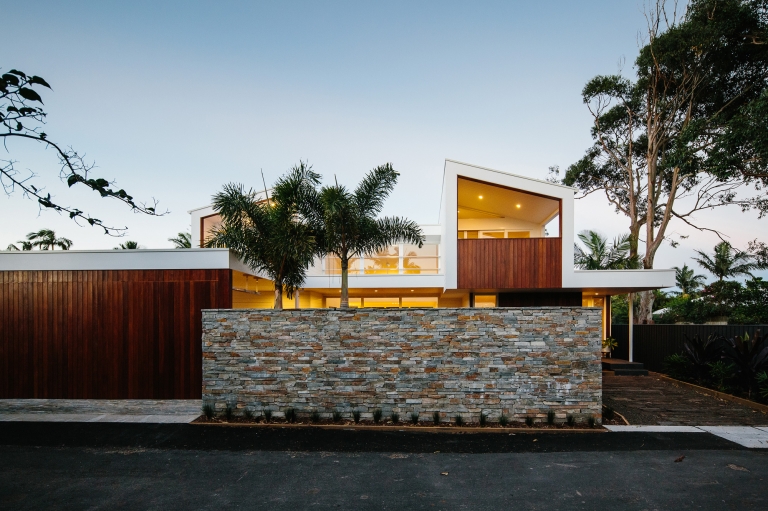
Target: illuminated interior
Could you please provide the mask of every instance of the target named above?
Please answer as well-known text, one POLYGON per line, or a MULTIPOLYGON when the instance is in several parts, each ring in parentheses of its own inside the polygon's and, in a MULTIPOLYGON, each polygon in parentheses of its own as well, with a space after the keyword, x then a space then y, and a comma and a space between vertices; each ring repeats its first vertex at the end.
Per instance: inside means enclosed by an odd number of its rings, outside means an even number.
POLYGON ((560 237, 560 225, 559 218, 560 204, 559 200, 549 198, 465 178, 458 178, 458 204, 457 211, 459 239, 560 237))
POLYGON ((605 339, 607 335, 610 312, 609 307, 609 301, 606 296, 602 296, 591 293, 582 293, 582 307, 599 307, 602 309, 601 334, 601 339, 605 339))
MULTIPOLYGON (((408 244, 397 244, 374 254, 368 254, 358 258, 351 258, 349 262, 348 273, 354 275, 439 274, 440 267, 439 245, 435 243, 426 243, 421 247, 408 244)), ((341 275, 340 261, 338 257, 331 255, 324 257, 320 265, 324 274, 335 275, 341 275)))

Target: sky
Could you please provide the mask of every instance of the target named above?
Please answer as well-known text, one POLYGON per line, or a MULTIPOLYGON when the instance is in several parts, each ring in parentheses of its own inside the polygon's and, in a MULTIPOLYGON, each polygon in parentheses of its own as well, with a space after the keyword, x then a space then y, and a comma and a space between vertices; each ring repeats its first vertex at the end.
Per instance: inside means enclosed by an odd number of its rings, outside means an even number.
MULTIPOLYGON (((48 138, 84 153, 101 177, 109 178, 140 200, 157 199, 164 217, 131 214, 123 205, 60 183, 56 155, 35 144, 11 142, 1 159, 15 159, 19 169, 31 171, 57 200, 84 209, 108 224, 128 228, 124 239, 105 236, 100 229, 79 225, 16 194, 0 197, 0 246, 19 240, 28 232, 48 227, 74 242, 73 249, 111 248, 126 240, 136 240, 143 248, 170 248, 169 237, 190 228, 189 210, 209 204, 211 195, 231 181, 262 190, 262 171, 268 185, 301 160, 309 162, 329 183, 335 179, 352 188, 369 169, 390 161, 402 176, 383 213, 406 216, 421 223, 437 223, 444 159, 452 159, 545 180, 549 166, 566 167, 579 159, 590 145, 591 118, 579 95, 585 83, 596 74, 631 73, 645 24, 642 1, 368 2, 110 2, 0 2, 5 21, 0 66, 4 71, 13 68, 44 77, 54 89, 44 93, 48 138)), ((735 208, 697 215, 698 223, 725 232, 733 244, 744 249, 751 238, 766 237, 768 220, 735 208)), ((594 229, 611 238, 628 231, 628 219, 614 212, 602 195, 576 201, 576 230, 594 229)), ((718 238, 674 222, 671 231, 687 236, 676 249, 666 245, 657 253, 656 268, 689 265, 695 249, 710 251, 718 238)))

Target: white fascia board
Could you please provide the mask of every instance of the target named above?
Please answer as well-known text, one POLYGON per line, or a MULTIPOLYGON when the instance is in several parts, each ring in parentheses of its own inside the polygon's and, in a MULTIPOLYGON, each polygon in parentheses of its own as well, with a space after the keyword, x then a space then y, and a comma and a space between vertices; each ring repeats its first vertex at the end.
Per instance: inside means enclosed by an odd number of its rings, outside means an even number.
POLYGON ((562 226, 561 234, 562 242, 562 270, 564 281, 573 266, 574 220, 574 188, 557 184, 452 160, 446 158, 442 210, 441 219, 443 227, 442 253, 446 289, 457 289, 457 283, 457 186, 457 177, 464 177, 557 199, 561 200, 562 216, 561 220, 562 226))
POLYGON ((139 249, 137 250, 51 251, 36 251, 4 252, 0 253, 0 271, 61 270, 153 270, 210 269, 227 269, 231 267, 231 258, 228 249, 139 249))
POLYGON ((650 270, 574 270, 568 276, 568 280, 563 282, 563 288, 592 289, 600 289, 609 290, 613 288, 626 290, 643 290, 673 287, 676 285, 675 278, 675 269, 652 269, 650 270))
MULTIPOLYGON (((373 289, 428 288, 444 288, 444 275, 367 275, 359 276, 349 275, 349 288, 360 289, 373 289)), ((341 275, 334 275, 332 276, 308 276, 305 281, 303 287, 313 289, 339 289, 341 285, 341 275)))

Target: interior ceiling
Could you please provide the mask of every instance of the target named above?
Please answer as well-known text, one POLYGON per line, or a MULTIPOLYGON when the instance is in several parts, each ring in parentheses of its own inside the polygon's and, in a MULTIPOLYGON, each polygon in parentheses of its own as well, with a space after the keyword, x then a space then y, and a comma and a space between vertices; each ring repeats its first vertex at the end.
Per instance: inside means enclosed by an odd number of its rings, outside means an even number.
POLYGON ((541 224, 551 219, 559 210, 559 201, 555 199, 550 199, 539 196, 516 191, 490 184, 459 178, 458 183, 458 219, 485 218, 511 218, 541 224))

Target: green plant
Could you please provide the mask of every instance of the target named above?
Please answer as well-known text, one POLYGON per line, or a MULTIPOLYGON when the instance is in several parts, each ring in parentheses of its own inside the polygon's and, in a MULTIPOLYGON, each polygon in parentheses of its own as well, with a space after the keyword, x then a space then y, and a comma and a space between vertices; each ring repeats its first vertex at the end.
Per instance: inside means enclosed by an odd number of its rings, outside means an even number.
POLYGON ((612 407, 608 405, 604 405, 603 408, 603 417, 607 420, 613 420, 615 417, 615 411, 612 407))
POLYGON ((254 416, 254 415, 253 411, 249 408, 246 407, 243 412, 243 414, 244 418, 248 420, 252 420, 254 416))
POLYGON ((736 369, 741 385, 751 392, 755 386, 756 380, 756 375, 764 370, 768 369, 768 336, 762 336, 761 331, 757 330, 751 338, 746 332, 743 336, 734 336, 733 338, 727 339, 724 345, 723 355, 725 359, 733 363, 736 369))
POLYGON ((681 354, 674 354, 664 358, 662 368, 665 373, 674 378, 681 380, 688 380, 693 378, 693 366, 689 358, 681 354))
POLYGON ((573 426, 575 423, 575 418, 573 414, 567 414, 566 418, 566 422, 568 426, 573 426))
POLYGON ((215 414, 215 409, 212 403, 208 402, 204 402, 202 406, 202 411, 206 418, 209 419, 213 418, 215 414))
POLYGON ((589 416, 588 421, 588 426, 593 429, 596 423, 596 420, 594 416, 589 416))
POLYGON ((455 418, 454 419, 456 426, 462 426, 464 423, 463 418, 461 414, 456 414, 455 418))
POLYGON ((556 415, 554 410, 549 410, 547 413, 547 423, 550 425, 554 425, 555 421, 556 415))
POLYGON ((608 337, 604 339, 603 338, 602 345, 603 348, 607 348, 611 351, 615 349, 618 345, 618 343, 615 338, 611 337, 608 337))
POLYGON ((285 409, 284 414, 286 421, 290 423, 294 423, 296 420, 297 416, 296 412, 294 408, 289 408, 285 409))
POLYGON ((479 417, 479 425, 482 427, 486 426, 487 422, 487 418, 486 414, 482 411, 481 410, 479 417))
POLYGON ((271 409, 267 408, 263 408, 262 412, 265 422, 270 422, 272 418, 273 413, 271 409))
POLYGON ((710 369, 710 364, 721 359, 726 343, 726 339, 717 334, 710 334, 706 339, 702 339, 699 335, 695 335, 690 339, 686 334, 686 340, 683 345, 685 355, 691 363, 693 376, 697 381, 702 382, 706 381, 709 375, 710 369))
POLYGON ((525 422, 526 426, 531 427, 534 425, 534 418, 530 416, 528 416, 525 418, 525 422))
POLYGON ((378 409, 374 409, 372 414, 374 423, 377 424, 381 421, 383 414, 382 410, 377 408, 378 409))
POLYGON ((227 421, 229 421, 233 418, 234 414, 234 409, 232 405, 233 404, 227 403, 226 406, 224 414, 227 421))
POLYGON ((509 421, 507 416, 503 414, 501 414, 498 421, 500 426, 505 427, 508 423, 509 421))
POLYGON ((332 415, 334 423, 335 422, 340 422, 342 419, 342 414, 340 411, 336 410, 335 410, 332 415))
POLYGON ((763 371, 758 373, 756 377, 756 381, 758 388, 759 395, 764 399, 768 399, 768 371, 763 371))
POLYGON ((396 412, 392 412, 391 415, 391 422, 394 424, 398 424, 400 419, 399 414, 396 412))
POLYGON ((716 389, 721 392, 727 392, 729 388, 727 382, 731 381, 737 374, 736 366, 732 362, 720 360, 709 364, 710 370, 709 375, 716 389))
POLYGON ((411 424, 416 425, 419 423, 419 413, 417 412, 412 412, 410 415, 411 424))
POLYGON ((319 422, 321 418, 320 414, 317 410, 313 410, 310 415, 310 418, 311 422, 316 423, 318 423, 319 422))
POLYGON ((361 414, 359 410, 355 410, 352 412, 353 418, 353 419, 356 424, 360 422, 361 414))
POLYGON ((438 411, 434 411, 433 414, 433 421, 435 425, 439 425, 440 423, 440 412, 438 411))

